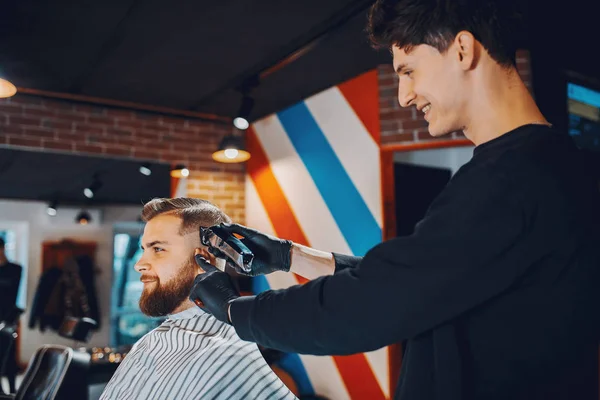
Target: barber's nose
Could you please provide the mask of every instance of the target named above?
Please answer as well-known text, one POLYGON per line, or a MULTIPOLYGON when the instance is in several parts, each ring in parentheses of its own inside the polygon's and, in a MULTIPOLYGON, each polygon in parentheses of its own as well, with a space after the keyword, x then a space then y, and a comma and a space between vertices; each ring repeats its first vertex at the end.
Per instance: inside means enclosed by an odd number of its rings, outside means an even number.
POLYGON ((408 107, 414 104, 415 98, 416 100, 416 95, 413 89, 412 84, 400 81, 398 87, 398 100, 401 107, 408 107))

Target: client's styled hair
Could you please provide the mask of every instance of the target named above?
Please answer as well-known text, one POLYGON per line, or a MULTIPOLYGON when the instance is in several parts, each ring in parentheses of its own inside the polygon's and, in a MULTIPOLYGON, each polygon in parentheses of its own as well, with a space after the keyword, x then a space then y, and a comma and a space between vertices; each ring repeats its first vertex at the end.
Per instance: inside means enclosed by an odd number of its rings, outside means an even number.
POLYGON ((230 217, 209 201, 193 198, 156 198, 145 204, 142 213, 142 221, 147 222, 159 215, 166 214, 170 214, 180 217, 182 222, 179 234, 183 235, 199 229, 200 226, 208 227, 222 223, 231 223, 230 217))

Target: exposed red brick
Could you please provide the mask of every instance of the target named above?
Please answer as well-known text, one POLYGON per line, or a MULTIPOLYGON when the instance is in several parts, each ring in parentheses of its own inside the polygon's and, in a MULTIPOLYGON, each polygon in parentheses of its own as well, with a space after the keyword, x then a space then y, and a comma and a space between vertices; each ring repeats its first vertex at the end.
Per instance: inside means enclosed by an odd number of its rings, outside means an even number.
POLYGON ((160 151, 156 150, 133 149, 133 151, 132 156, 139 159, 152 160, 159 160, 161 157, 160 151))
POLYGON ((24 133, 24 129, 22 126, 14 125, 8 125, 2 127, 1 132, 2 134, 7 135, 20 136, 24 133))
POLYGON ((80 123, 76 123, 74 127, 74 130, 82 134, 87 134, 102 135, 104 132, 105 128, 99 125, 91 125, 80 123))
POLYGON ((43 119, 42 122, 42 126, 45 128, 55 129, 68 130, 72 130, 73 128, 75 123, 67 121, 56 120, 50 119, 43 119))
POLYGON ((48 138, 55 138, 55 131, 51 129, 38 127, 31 127, 25 126, 24 134, 27 136, 33 137, 48 138))
MULTIPOLYGON (((73 111, 75 108, 75 104, 67 101, 44 99, 43 103, 39 103, 39 104, 39 105, 43 104, 46 108, 56 110, 60 112, 69 111, 73 111)), ((26 104, 38 104, 38 103, 30 103, 29 102, 26 104)))
POLYGON ((73 113, 71 112, 58 112, 56 115, 55 119, 65 121, 69 121, 79 123, 85 122, 87 118, 87 115, 73 113))
POLYGON ((127 137, 131 137, 133 136, 133 132, 131 130, 115 128, 108 127, 107 129, 106 127, 106 132, 107 136, 127 137))
POLYGON ((132 152, 132 148, 131 147, 121 146, 110 145, 106 145, 105 149, 105 153, 110 155, 121 156, 131 156, 132 152))
POLYGON ((190 125, 190 121, 188 119, 182 118, 170 117, 162 116, 159 120, 159 124, 161 125, 184 128, 190 125))
POLYGON ((115 126, 115 119, 108 116, 99 115, 99 116, 94 115, 90 115, 87 119, 87 122, 91 124, 95 124, 109 126, 115 126))
POLYGON ((135 137, 143 139, 149 139, 153 140, 158 141, 163 137, 160 133, 152 131, 140 130, 136 130, 134 134, 135 137))
POLYGON ((42 108, 24 107, 22 109, 25 116, 49 117, 53 117, 57 114, 55 110, 48 109, 42 108))
POLYGON ((135 130, 143 127, 143 122, 132 119, 130 120, 120 119, 120 118, 116 120, 116 126, 120 128, 131 129, 135 130))
POLYGON ((77 104, 73 107, 75 111, 87 114, 98 115, 106 115, 107 113, 106 109, 102 107, 98 106, 91 105, 85 104, 77 104))
POLYGON ((9 99, 0 99, 0 111, 9 113, 17 115, 22 114, 23 106, 19 104, 16 104, 9 102, 9 99))
POLYGON ((8 137, 8 144, 10 145, 21 146, 33 147, 38 148, 42 147, 42 139, 40 138, 18 137, 16 137, 10 136, 12 137, 8 137))
POLYGON ((47 149, 58 150, 68 151, 72 151, 74 147, 75 146, 71 143, 67 142, 49 141, 44 140, 43 143, 43 147, 47 149))
POLYGON ((104 152, 104 147, 100 145, 96 144, 93 144, 77 143, 78 142, 74 143, 74 150, 75 152, 79 152, 97 154, 103 154, 104 152))
POLYGON ((131 148, 132 149, 140 145, 139 141, 135 139, 126 137, 117 137, 116 139, 111 142, 117 144, 121 146, 127 146, 131 148))
POLYGON ((30 116, 24 116, 10 115, 9 118, 9 122, 11 125, 32 126, 39 126, 41 125, 41 121, 39 118, 30 116))
POLYGON ((414 140, 414 136, 413 133, 400 133, 398 134, 394 134, 382 136, 381 139, 382 144, 392 143, 397 142, 410 142, 414 140))
POLYGON ((117 118, 118 121, 130 120, 135 118, 135 112, 131 111, 132 110, 113 108, 108 108, 105 110, 105 114, 111 117, 117 118))

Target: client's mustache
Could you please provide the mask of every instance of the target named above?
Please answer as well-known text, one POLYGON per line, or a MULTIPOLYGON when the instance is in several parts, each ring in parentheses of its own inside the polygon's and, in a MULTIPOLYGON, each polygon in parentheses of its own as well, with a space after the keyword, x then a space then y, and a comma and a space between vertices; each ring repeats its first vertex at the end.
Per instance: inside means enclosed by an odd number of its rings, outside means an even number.
POLYGON ((143 282, 159 281, 157 276, 145 275, 141 275, 140 277, 140 281, 143 282))

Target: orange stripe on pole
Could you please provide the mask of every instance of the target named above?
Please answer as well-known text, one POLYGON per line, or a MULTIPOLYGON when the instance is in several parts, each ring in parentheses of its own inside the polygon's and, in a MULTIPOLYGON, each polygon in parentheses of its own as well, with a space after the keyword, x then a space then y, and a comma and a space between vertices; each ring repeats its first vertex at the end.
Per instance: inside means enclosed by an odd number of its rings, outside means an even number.
MULTIPOLYGON (((276 235, 306 246, 310 245, 299 223, 270 167, 269 161, 253 130, 249 127, 246 137, 248 150, 252 155, 247 164, 247 170, 275 230, 276 235)), ((385 396, 364 354, 357 354, 348 356, 332 356, 346 387, 352 399, 384 400, 385 396)), ((294 275, 300 283, 306 283, 307 279, 294 275)))
POLYGON ((377 70, 372 70, 339 85, 338 87, 354 111, 375 141, 378 145, 380 142, 380 126, 379 103, 379 92, 377 70))
POLYGON ((180 178, 171 177, 171 196, 172 198, 176 196, 178 186, 180 178))
POLYGON ((348 356, 333 356, 334 361, 342 377, 351 399, 385 400, 386 398, 364 354, 357 354, 348 356))
MULTIPOLYGON (((264 206, 274 228, 277 236, 291 240, 296 243, 304 245, 308 245, 308 241, 302 229, 270 167, 269 161, 252 128, 247 129, 247 148, 252 156, 247 163, 247 171, 253 181, 260 199, 264 206)), ((296 275, 297 280, 301 283, 307 282, 307 279, 296 275)))

